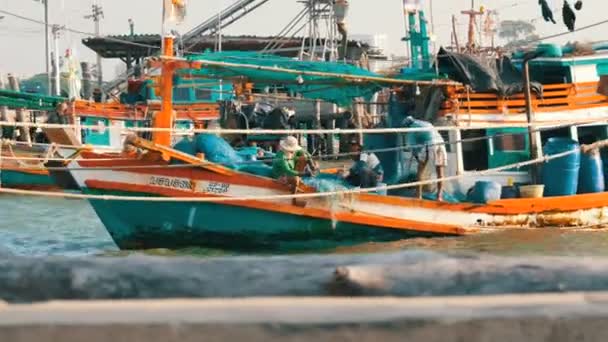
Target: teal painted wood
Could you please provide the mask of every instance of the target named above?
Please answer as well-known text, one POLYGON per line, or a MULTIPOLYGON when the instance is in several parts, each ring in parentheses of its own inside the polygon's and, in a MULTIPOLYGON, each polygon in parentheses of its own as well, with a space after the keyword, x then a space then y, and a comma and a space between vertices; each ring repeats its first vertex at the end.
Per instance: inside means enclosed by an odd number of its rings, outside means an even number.
POLYGON ((22 172, 16 171, 12 171, 2 170, 0 173, 0 177, 3 187, 12 188, 44 188, 57 186, 50 176, 51 175, 41 175, 22 172))
POLYGON ((108 119, 100 117, 88 117, 80 119, 83 126, 96 126, 105 127, 103 131, 86 128, 84 131, 83 143, 92 145, 97 146, 110 146, 110 122, 108 119))
MULTIPOLYGON (((486 129, 486 136, 494 136, 494 139, 487 141, 492 144, 492 147, 488 153, 488 168, 496 168, 517 163, 526 161, 530 159, 530 155, 529 140, 526 128, 498 128, 496 129, 486 129)), ((512 169, 511 171, 516 171, 516 169, 512 169)))
MULTIPOLYGON (((209 247, 230 250, 282 251, 313 250, 358 244, 368 242, 393 241, 407 238, 441 236, 437 234, 428 234, 410 231, 384 229, 327 220, 228 205, 203 203, 148 202, 90 200, 91 204, 117 245, 122 249, 141 249, 162 248, 175 249, 187 247, 209 247)), ((131 195, 146 196, 144 194, 92 191, 85 189, 85 193, 131 195)))

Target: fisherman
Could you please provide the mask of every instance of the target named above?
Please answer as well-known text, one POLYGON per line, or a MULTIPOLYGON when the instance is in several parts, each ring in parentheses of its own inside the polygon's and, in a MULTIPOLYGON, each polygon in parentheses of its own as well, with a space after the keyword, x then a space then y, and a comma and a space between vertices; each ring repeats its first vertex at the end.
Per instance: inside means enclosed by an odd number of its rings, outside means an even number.
MULTIPOLYGON (((410 132, 406 134, 407 145, 412 147, 412 158, 416 160, 418 164, 417 171, 417 181, 427 181, 432 173, 432 167, 434 165, 438 180, 444 178, 447 165, 447 153, 444 139, 435 128, 429 131, 410 132)), ((430 123, 422 120, 417 120, 410 116, 405 119, 403 126, 407 128, 431 128, 434 126, 430 123)), ((443 201, 443 182, 437 182, 437 201, 443 201)), ((422 187, 417 187, 417 194, 418 198, 422 198, 422 187)))
POLYGON ((381 163, 377 156, 371 152, 365 152, 363 147, 358 140, 353 140, 351 143, 350 150, 354 164, 347 172, 342 172, 342 177, 352 186, 364 188, 373 188, 377 187, 379 182, 382 182, 384 173, 381 163))
MULTIPOLYGON (((312 176, 317 172, 318 168, 317 164, 313 161, 311 156, 299 146, 297 139, 292 136, 288 136, 279 142, 280 149, 276 154, 273 160, 273 165, 272 174, 274 178, 286 184, 290 185, 294 194, 296 193, 301 181, 301 177, 312 176)), ((293 201, 294 205, 300 205, 295 199, 293 201)))

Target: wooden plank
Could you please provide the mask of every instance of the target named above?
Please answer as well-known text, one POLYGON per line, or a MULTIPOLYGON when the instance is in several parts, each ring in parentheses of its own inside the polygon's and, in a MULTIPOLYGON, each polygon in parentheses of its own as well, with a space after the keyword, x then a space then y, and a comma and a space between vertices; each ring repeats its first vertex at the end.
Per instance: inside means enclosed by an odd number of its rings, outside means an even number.
MULTIPOLYGON (((111 109, 103 108, 99 109, 86 107, 84 108, 77 107, 74 111, 76 116, 81 116, 102 117, 115 120, 146 120, 144 108, 137 108, 129 110, 121 109, 111 109)), ((193 108, 186 107, 176 108, 176 115, 179 120, 208 120, 217 118, 219 115, 219 109, 217 110, 204 108, 191 107, 193 108)), ((160 110, 159 108, 155 109, 150 107, 149 112, 154 112, 160 110)))
POLYGON ((165 160, 172 158, 189 164, 193 164, 199 166, 204 169, 225 175, 235 175, 234 171, 218 164, 209 163, 203 159, 200 159, 190 155, 176 150, 169 147, 163 146, 141 138, 132 136, 129 141, 132 145, 152 151, 160 152, 165 160))

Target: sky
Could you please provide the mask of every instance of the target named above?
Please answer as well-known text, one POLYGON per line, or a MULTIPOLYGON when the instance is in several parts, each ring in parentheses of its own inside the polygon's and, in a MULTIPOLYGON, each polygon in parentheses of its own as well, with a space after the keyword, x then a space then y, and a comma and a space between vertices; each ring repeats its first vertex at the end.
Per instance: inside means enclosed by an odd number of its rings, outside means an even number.
MULTIPOLYGON (((0 74, 13 73, 23 78, 45 71, 44 52, 44 25, 28 22, 0 13, 5 16, 0 22, 0 44, 3 48, 0 57, 0 74)), ((404 34, 404 22, 401 9, 401 0, 351 0, 348 21, 350 32, 354 34, 386 34, 388 38, 388 49, 391 54, 405 55, 405 45, 400 41, 404 34)), ((128 18, 135 20, 135 33, 160 33, 162 0, 96 0, 103 8, 105 16, 101 24, 102 34, 128 34, 128 18)), ((227 29, 224 33, 231 35, 272 35, 277 33, 303 8, 299 0, 270 0, 267 4, 227 29)), ((559 7, 560 11, 556 15, 558 26, 542 21, 537 0, 476 0, 475 6, 499 10, 500 20, 514 19, 532 21, 536 24, 538 32, 541 36, 564 32, 565 28, 561 23, 561 0, 548 0, 552 7, 559 7)), ((450 43, 451 16, 457 13, 459 35, 463 41, 466 36, 466 18, 458 13, 471 6, 471 0, 432 0, 434 31, 438 45, 450 43)), ((94 32, 94 23, 83 17, 90 13, 94 0, 48 0, 51 8, 49 22, 88 32, 94 32)), ((188 17, 179 30, 184 32, 217 13, 221 7, 226 7, 236 0, 188 0, 188 17)), ((43 21, 43 7, 38 0, 0 0, 0 9, 43 21)), ((608 2, 604 0, 585 0, 583 10, 578 12, 577 27, 608 19, 608 2)), ((60 52, 71 47, 79 59, 94 62, 96 56, 81 43, 82 35, 65 32, 60 41, 60 52)), ((554 39, 553 42, 602 40, 607 25, 554 39)), ((116 74, 118 62, 107 60, 103 63, 105 79, 111 78, 116 74)), ((424 5, 430 15, 431 0, 426 0, 424 5)))

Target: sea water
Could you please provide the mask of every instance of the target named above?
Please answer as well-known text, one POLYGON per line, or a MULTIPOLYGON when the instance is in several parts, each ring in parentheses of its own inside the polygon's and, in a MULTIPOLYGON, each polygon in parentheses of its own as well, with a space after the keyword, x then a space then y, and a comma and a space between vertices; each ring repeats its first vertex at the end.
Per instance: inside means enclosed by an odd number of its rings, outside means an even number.
POLYGON ((74 256, 95 255, 118 250, 92 208, 87 201, 32 197, 24 197, 1 195, 0 200, 0 249, 16 255, 29 256, 74 256))
MULTIPOLYGON (((0 250, 14 255, 39 257, 50 256, 124 256, 139 252, 120 252, 113 242, 87 201, 32 197, 0 196, 0 250)), ((512 230, 459 237, 427 239, 422 238, 383 243, 371 243, 313 252, 317 254, 373 253, 395 252, 405 250, 428 250, 438 252, 452 252, 475 253, 511 256, 531 255, 564 256, 608 256, 608 229, 568 230, 553 228, 512 230)), ((159 256, 188 256, 203 257, 236 255, 232 252, 200 248, 189 248, 178 251, 158 250, 142 252, 159 256)))

